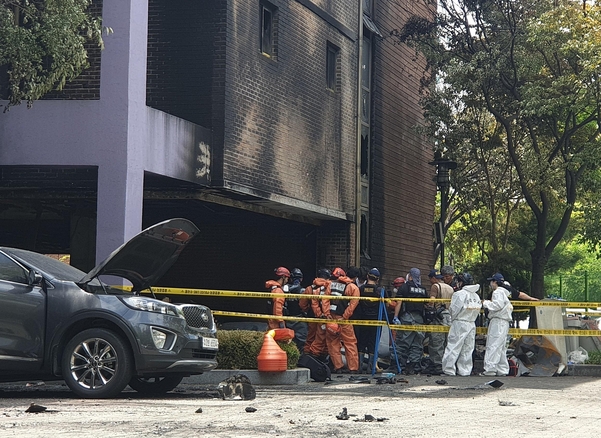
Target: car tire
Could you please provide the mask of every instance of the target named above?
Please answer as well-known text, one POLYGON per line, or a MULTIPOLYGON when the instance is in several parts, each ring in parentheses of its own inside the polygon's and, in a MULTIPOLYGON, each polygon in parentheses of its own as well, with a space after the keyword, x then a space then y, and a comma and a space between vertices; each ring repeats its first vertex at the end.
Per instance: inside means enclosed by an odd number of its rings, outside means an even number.
POLYGON ((147 377, 149 378, 135 376, 130 380, 129 385, 131 388, 142 394, 149 395, 157 395, 166 393, 176 388, 181 382, 184 376, 175 374, 176 375, 170 375, 158 377, 147 377))
POLYGON ((124 343, 122 339, 113 332, 106 329, 97 328, 86 330, 77 334, 66 344, 61 361, 63 378, 70 389, 78 396, 84 398, 109 398, 117 396, 127 385, 133 373, 133 357, 128 345, 124 343))

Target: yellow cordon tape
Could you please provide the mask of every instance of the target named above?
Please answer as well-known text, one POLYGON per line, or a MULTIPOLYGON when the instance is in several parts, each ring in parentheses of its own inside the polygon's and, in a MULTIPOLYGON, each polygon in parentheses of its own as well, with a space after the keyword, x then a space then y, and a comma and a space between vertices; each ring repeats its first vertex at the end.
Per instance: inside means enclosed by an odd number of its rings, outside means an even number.
MULTIPOLYGON (((158 287, 152 289, 155 294, 206 296, 252 298, 260 298, 265 299, 277 297, 282 297, 295 300, 304 299, 338 299, 394 302, 398 301, 409 302, 439 302, 443 303, 452 301, 448 299, 391 298, 351 297, 345 296, 292 294, 288 293, 280 294, 273 294, 269 292, 231 291, 204 289, 174 288, 158 287)), ((224 316, 263 319, 275 319, 289 321, 299 321, 323 324, 330 322, 334 322, 338 324, 347 324, 367 326, 387 326, 387 321, 369 320, 351 320, 315 318, 307 318, 288 316, 275 317, 271 315, 213 310, 212 313, 217 316, 224 316)), ((601 336, 601 330, 562 330, 540 329, 516 329, 510 328, 508 333, 515 336, 529 335, 580 336, 601 336)), ((601 308, 601 303, 557 301, 512 301, 513 307, 520 306, 524 307, 539 306, 582 308, 601 308)), ((440 325, 399 325, 389 324, 392 330, 434 332, 445 333, 449 331, 449 327, 440 325)), ((487 334, 487 328, 477 326, 476 333, 481 334, 487 334)), ((142 293, 150 293, 148 290, 142 293)))
MULTIPOLYGON (((345 296, 290 294, 292 293, 273 294, 268 291, 264 292, 238 291, 214 290, 198 289, 157 287, 152 291, 159 294, 180 295, 190 295, 209 296, 232 297, 259 298, 282 297, 290 299, 331 299, 378 301, 395 302, 400 300, 406 302, 439 302, 443 303, 452 301, 450 299, 392 298, 353 297, 345 296)), ((520 307, 543 306, 579 308, 601 308, 601 303, 588 302, 548 301, 512 301, 512 305, 520 307)), ((149 294, 149 291, 142 291, 149 294)))
MULTIPOLYGON (((276 294, 269 292, 232 291, 214 290, 194 289, 172 288, 157 287, 152 289, 155 294, 184 295, 213 296, 228 297, 259 298, 265 299, 275 297, 280 297, 297 300, 302 299, 327 299, 331 300, 335 299, 352 300, 381 301, 397 301, 401 298, 384 298, 360 297, 339 296, 327 295, 297 294, 288 293, 276 294)), ((427 299, 425 301, 440 302, 450 302, 450 299, 427 299)), ((403 301, 424 301, 423 299, 403 299, 403 301)), ((150 293, 144 290, 143 293, 150 293)))
MULTIPOLYGON (((371 320, 346 320, 338 319, 308 318, 285 316, 274 318, 274 315, 244 313, 239 312, 220 311, 216 310, 211 312, 217 316, 222 316, 239 317, 261 319, 273 319, 289 321, 301 321, 311 323, 325 324, 329 323, 346 324, 366 326, 379 326, 388 327, 387 321, 371 320)), ((540 329, 515 329, 509 328, 509 334, 517 336, 528 335, 544 335, 567 336, 601 336, 601 331, 597 330, 562 330, 540 329)), ((390 324, 390 328, 394 330, 447 333, 451 327, 439 325, 400 325, 390 324)), ((476 334, 486 334, 488 329, 484 327, 476 327, 476 334)))
POLYGON ((557 301, 543 301, 545 300, 537 301, 518 301, 510 301, 514 307, 519 306, 523 307, 538 306, 563 307, 594 308, 601 307, 601 303, 589 302, 579 302, 557 301))

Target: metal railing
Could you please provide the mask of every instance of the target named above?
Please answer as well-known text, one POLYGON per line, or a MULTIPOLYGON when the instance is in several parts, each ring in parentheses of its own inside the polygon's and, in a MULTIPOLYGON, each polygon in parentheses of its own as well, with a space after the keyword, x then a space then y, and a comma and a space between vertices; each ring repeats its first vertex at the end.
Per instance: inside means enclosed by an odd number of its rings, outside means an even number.
POLYGON ((601 302, 601 274, 597 273, 591 275, 587 271, 580 273, 564 275, 545 276, 545 294, 549 296, 559 297, 568 301, 601 302))

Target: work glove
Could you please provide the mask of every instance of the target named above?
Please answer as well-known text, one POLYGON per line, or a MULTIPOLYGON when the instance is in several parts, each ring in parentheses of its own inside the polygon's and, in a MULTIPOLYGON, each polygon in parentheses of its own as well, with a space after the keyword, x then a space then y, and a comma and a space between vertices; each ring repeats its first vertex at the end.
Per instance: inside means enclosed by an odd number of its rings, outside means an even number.
POLYGON ((398 317, 394 317, 392 322, 393 322, 394 325, 400 325, 401 323, 401 322, 398 317))

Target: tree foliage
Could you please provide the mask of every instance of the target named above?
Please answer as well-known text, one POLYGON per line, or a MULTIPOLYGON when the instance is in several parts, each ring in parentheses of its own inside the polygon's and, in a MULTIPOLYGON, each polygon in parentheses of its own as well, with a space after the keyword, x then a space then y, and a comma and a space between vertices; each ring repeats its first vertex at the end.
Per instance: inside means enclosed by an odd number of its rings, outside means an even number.
POLYGON ((86 43, 94 43, 102 46, 102 31, 101 18, 90 15, 88 9, 92 0, 0 0, 0 65, 5 71, 7 85, 0 98, 9 100, 6 108, 19 104, 23 99, 30 104, 52 90, 61 90, 66 83, 79 75, 88 65, 86 43))
POLYGON ((581 190, 581 201, 577 205, 577 211, 581 213, 583 218, 581 226, 578 229, 580 237, 580 241, 586 244, 592 251, 596 253, 598 259, 601 253, 601 170, 597 169, 590 177, 586 179, 581 190))
POLYGON ((513 212, 528 212, 531 220, 521 220, 533 226, 530 242, 525 242, 530 253, 531 291, 542 298, 544 272, 551 255, 566 233, 583 179, 596 169, 601 155, 600 140, 601 102, 601 9, 597 3, 541 0, 440 0, 432 18, 412 17, 397 34, 400 41, 414 47, 425 56, 428 65, 423 77, 426 85, 423 105, 430 135, 435 139, 438 149, 468 167, 454 181, 461 204, 462 219, 474 222, 473 231, 488 229, 487 245, 493 253, 498 253, 507 245, 513 212), (478 205, 487 211, 488 219, 476 213, 478 205))

